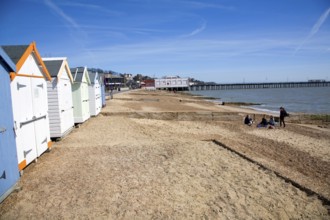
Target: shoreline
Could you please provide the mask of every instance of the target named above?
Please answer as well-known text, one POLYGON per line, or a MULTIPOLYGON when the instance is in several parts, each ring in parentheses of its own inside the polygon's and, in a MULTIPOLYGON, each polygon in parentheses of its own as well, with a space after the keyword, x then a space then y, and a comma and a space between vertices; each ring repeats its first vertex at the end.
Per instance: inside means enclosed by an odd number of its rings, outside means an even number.
POLYGON ((311 92, 307 92, 308 96, 302 98, 297 94, 304 94, 304 89, 298 92, 294 90, 298 88, 288 88, 291 92, 284 93, 281 89, 261 89, 221 90, 189 91, 190 94, 202 96, 209 97, 211 96, 212 100, 217 100, 221 103, 223 102, 227 103, 231 105, 236 105, 247 106, 253 108, 260 108, 261 111, 268 112, 278 112, 280 106, 283 106, 289 113, 294 114, 322 115, 330 115, 330 109, 327 104, 330 100, 326 95, 330 90, 326 87, 317 87, 309 89, 322 89, 321 91, 317 90, 314 92, 318 91, 317 96, 315 95, 311 92), (300 104, 294 104, 298 102, 300 104), (314 105, 314 108, 310 107, 314 105), (294 95, 289 95, 292 93, 294 95), (316 102, 315 100, 320 100, 316 102))
MULTIPOLYGON (((300 124, 304 124, 305 123, 311 125, 316 125, 328 127, 330 126, 330 113, 310 113, 294 112, 290 112, 290 116, 286 118, 287 121, 300 124)), ((225 106, 230 106, 234 108, 230 110, 240 112, 244 112, 248 114, 254 114, 272 116, 279 117, 279 111, 277 111, 255 107, 254 108, 255 105, 259 106, 263 105, 259 103, 241 102, 225 102, 225 106), (244 111, 246 110, 251 110, 249 111, 244 111), (236 110, 234 109, 237 108, 236 110)), ((184 96, 186 94, 190 95, 194 97, 195 96, 206 101, 209 101, 215 103, 219 105, 223 105, 221 101, 217 98, 194 94, 189 92, 183 92, 184 96), (215 99, 220 101, 214 101, 215 99)))
POLYGON ((138 219, 172 218, 185 219, 206 218, 217 219, 226 218, 237 219, 258 218, 277 219, 326 219, 330 217, 328 204, 316 197, 320 195, 329 200, 330 196, 330 148, 330 128, 320 128, 315 125, 308 126, 288 121, 287 128, 263 129, 243 125, 242 120, 245 114, 255 112, 258 120, 263 113, 233 106, 224 106, 189 96, 161 91, 132 90, 128 92, 115 94, 113 100, 107 100, 107 105, 98 116, 92 118, 74 130, 62 140, 54 143, 52 151, 41 156, 37 163, 33 163, 25 169, 17 190, 8 197, 0 206, 0 219, 51 218, 75 218, 138 219), (218 142, 243 155, 242 157, 218 145, 214 141, 218 142), (281 178, 277 174, 289 179, 301 186, 297 187, 281 178), (310 189, 314 194, 306 193, 302 188, 310 189), (243 158, 251 158, 255 163, 243 158))

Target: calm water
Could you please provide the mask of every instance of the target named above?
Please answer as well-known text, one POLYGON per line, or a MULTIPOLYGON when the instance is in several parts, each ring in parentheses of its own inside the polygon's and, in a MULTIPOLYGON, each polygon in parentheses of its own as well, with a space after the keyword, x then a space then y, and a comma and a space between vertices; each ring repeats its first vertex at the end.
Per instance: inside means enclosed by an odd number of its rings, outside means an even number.
POLYGON ((220 90, 198 91, 191 91, 191 93, 205 96, 217 98, 219 102, 239 102, 258 103, 262 105, 249 106, 249 108, 252 108, 265 111, 278 112, 280 107, 282 106, 289 112, 316 114, 330 113, 330 87, 316 87, 314 88, 304 88, 260 89, 231 90, 220 90))

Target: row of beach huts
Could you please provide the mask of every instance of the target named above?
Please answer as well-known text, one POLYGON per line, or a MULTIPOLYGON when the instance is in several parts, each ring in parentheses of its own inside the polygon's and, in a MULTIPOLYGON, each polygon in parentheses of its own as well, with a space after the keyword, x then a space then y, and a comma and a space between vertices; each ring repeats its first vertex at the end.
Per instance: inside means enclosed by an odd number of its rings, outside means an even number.
POLYGON ((84 67, 70 68, 66 57, 57 58, 42 58, 37 50, 35 41, 28 45, 20 45, 0 46, 0 92, 1 96, 0 107, 0 203, 10 194, 19 179, 22 172, 27 165, 34 161, 52 146, 52 139, 65 137, 76 125, 84 122, 92 116, 97 116, 105 105, 105 90, 102 78, 96 71, 92 71, 84 67))

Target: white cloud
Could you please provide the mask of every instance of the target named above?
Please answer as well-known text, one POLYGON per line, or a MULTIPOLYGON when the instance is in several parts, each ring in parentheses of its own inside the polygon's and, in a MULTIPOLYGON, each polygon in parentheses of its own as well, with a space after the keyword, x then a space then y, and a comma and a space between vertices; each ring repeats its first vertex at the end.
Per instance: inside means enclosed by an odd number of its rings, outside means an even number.
MULTIPOLYGON (((289 50, 294 44, 294 42, 283 40, 248 39, 240 40, 190 40, 182 38, 178 40, 160 41, 148 42, 137 44, 129 44, 95 48, 91 49, 100 63, 104 63, 108 62, 115 63, 127 62, 131 61, 138 62, 151 62, 155 63, 160 62, 199 62, 219 60, 237 56, 275 56, 280 53, 282 55, 288 55, 289 50), (279 51, 273 51, 274 48, 279 51)), ((88 63, 87 58, 82 58, 83 54, 79 56, 88 63)))
MULTIPOLYGON (((280 69, 279 75, 288 73, 288 68, 292 68, 292 72, 297 71, 298 76, 302 65, 306 62, 307 67, 316 60, 308 59, 314 56, 302 56, 294 58, 290 57, 292 49, 295 45, 295 41, 288 39, 259 38, 253 37, 245 38, 210 39, 206 40, 187 38, 147 41, 142 43, 120 44, 112 46, 103 46, 91 48, 90 49, 97 59, 91 60, 88 53, 81 51, 77 55, 70 58, 70 62, 74 63, 78 65, 96 66, 121 72, 125 72, 151 74, 155 73, 160 74, 170 73, 177 74, 186 74, 190 76, 192 72, 197 72, 205 79, 204 73, 210 73, 215 79, 219 73, 236 73, 227 76, 229 80, 236 81, 235 75, 247 74, 249 72, 260 76, 266 72, 275 72, 280 69)), ((323 44, 309 44, 309 51, 318 50, 323 46, 327 44, 327 40, 322 40, 323 44)), ((320 65, 328 65, 323 63, 324 59, 317 61, 317 66, 322 69, 320 65)), ((250 80, 258 80, 258 78, 249 77, 250 80)))
POLYGON ((311 37, 317 33, 321 27, 322 25, 325 21, 329 15, 330 13, 330 8, 328 8, 318 20, 314 25, 309 35, 309 37, 311 37))
POLYGON ((204 20, 201 25, 190 33, 186 35, 183 35, 183 37, 191 37, 200 33, 206 28, 207 24, 204 20))
POLYGON ((326 20, 330 13, 330 8, 328 8, 320 17, 317 22, 316 22, 312 28, 312 29, 309 34, 304 40, 295 50, 294 55, 300 50, 305 43, 315 35, 316 35, 323 24, 326 20))
POLYGON ((214 4, 202 2, 192 1, 181 1, 184 3, 190 6, 191 7, 202 9, 206 8, 223 9, 233 9, 235 8, 231 6, 227 6, 219 4, 214 4))
POLYGON ((69 16, 59 7, 51 0, 44 0, 44 2, 53 12, 61 17, 65 22, 68 26, 70 30, 70 34, 74 42, 78 44, 88 55, 90 60, 92 60, 96 59, 94 55, 90 50, 86 49, 86 43, 88 39, 88 35, 74 19, 69 16))
POLYGON ((64 13, 61 9, 50 0, 46 0, 44 1, 47 6, 51 9, 64 20, 71 26, 77 29, 80 29, 79 25, 70 17, 64 13))
POLYGON ((105 7, 103 7, 99 5, 93 4, 78 3, 68 2, 64 2, 66 3, 61 3, 61 5, 66 6, 77 7, 84 8, 90 10, 94 10, 99 12, 103 12, 110 15, 118 16, 122 15, 122 13, 117 11, 110 10, 105 7))

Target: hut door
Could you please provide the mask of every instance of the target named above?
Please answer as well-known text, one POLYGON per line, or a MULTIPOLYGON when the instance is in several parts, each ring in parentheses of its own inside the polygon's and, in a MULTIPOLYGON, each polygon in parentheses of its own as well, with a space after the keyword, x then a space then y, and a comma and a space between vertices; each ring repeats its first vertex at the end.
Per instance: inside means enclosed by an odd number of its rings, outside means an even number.
POLYGON ((95 94, 96 92, 96 113, 98 114, 100 111, 102 106, 101 93, 101 89, 99 83, 98 85, 97 83, 95 88, 96 88, 95 94))
POLYGON ((65 130, 73 126, 74 123, 73 118, 73 111, 72 94, 71 96, 72 91, 71 87, 71 83, 69 79, 61 79, 60 84, 61 82, 61 86, 60 97, 61 102, 60 104, 61 120, 62 126, 65 130))
POLYGON ((37 157, 35 137, 34 119, 33 106, 33 100, 31 84, 31 78, 27 77, 23 77, 17 76, 11 83, 12 103, 13 107, 14 125, 15 134, 16 138, 16 142, 18 162, 20 164, 22 163, 26 165, 33 161, 37 157))
POLYGON ((0 113, 0 197, 13 185, 16 183, 19 177, 17 155, 15 146, 15 138, 13 128, 13 124, 12 109, 10 89, 10 82, 8 74, 0 73, 0 88, 1 92, 0 113))
POLYGON ((34 78, 32 79, 31 80, 32 87, 33 105, 33 109, 35 121, 34 122, 35 134, 36 148, 37 152, 37 156, 39 156, 44 152, 47 150, 48 146, 49 136, 50 138, 49 131, 49 121, 47 111, 48 111, 47 94, 47 86, 46 82, 44 78, 34 78))
POLYGON ((101 103, 103 108, 106 104, 105 95, 105 85, 103 84, 101 84, 101 100, 102 102, 101 103))
POLYGON ((86 83, 82 83, 81 85, 82 101, 82 112, 83 118, 89 117, 90 116, 89 101, 90 103, 88 90, 89 89, 87 84, 86 83))

